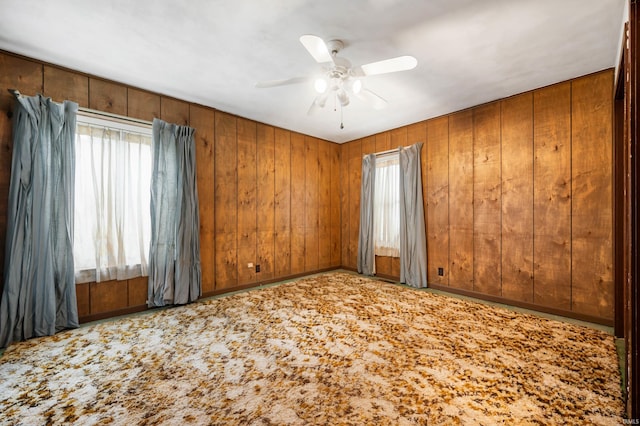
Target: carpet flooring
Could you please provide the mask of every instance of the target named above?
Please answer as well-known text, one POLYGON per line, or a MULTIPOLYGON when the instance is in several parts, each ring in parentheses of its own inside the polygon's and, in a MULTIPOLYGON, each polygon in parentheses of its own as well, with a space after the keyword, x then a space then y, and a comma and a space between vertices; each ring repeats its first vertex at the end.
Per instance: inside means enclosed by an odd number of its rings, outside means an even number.
POLYGON ((347 273, 334 272, 217 299, 107 322, 11 345, 0 359, 0 424, 17 425, 67 424, 170 425, 203 424, 224 425, 362 425, 468 425, 622 424, 623 404, 614 338, 605 332, 382 282, 347 273))

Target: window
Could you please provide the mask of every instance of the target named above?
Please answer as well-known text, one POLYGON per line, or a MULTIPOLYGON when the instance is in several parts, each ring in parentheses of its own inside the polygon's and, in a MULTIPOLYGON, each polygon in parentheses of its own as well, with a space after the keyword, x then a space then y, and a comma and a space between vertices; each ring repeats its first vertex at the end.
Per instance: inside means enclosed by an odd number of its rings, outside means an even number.
POLYGON ((147 260, 150 242, 150 190, 151 168, 151 127, 82 115, 78 113, 75 147, 76 162, 75 183, 74 255, 76 282, 102 281, 116 279, 120 280, 147 275, 147 260))
POLYGON ((400 209, 399 205, 400 199, 400 176, 399 157, 398 152, 376 157, 376 163, 374 197, 374 250, 376 255, 399 257, 400 245, 399 237, 400 221, 400 209))

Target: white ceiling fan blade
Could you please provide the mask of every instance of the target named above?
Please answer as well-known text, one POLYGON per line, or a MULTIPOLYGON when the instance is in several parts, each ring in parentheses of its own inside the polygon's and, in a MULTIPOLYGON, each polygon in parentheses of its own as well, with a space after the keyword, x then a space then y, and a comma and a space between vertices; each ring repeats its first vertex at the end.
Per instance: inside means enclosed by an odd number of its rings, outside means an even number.
POLYGON ((417 59, 411 56, 401 56, 367 64, 360 66, 358 71, 361 70, 363 75, 368 76, 401 71, 410 70, 417 66, 417 59))
POLYGON ((313 35, 303 35, 300 37, 300 41, 312 57, 319 63, 324 63, 333 62, 333 58, 327 47, 326 43, 320 37, 313 35))
POLYGON ((255 86, 257 88, 269 88, 279 86, 294 84, 302 83, 307 82, 313 79, 310 77, 295 77, 293 78, 284 79, 265 81, 256 83, 255 86))
POLYGON ((355 95, 360 99, 366 102, 371 104, 374 109, 379 110, 385 108, 388 102, 383 98, 370 90, 366 89, 362 89, 355 95))

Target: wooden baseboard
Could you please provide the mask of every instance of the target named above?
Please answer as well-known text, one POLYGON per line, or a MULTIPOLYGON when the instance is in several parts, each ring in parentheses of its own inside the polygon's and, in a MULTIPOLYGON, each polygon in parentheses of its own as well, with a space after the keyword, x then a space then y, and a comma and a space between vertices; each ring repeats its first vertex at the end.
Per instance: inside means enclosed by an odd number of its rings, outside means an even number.
POLYGON ((524 302, 518 301, 471 291, 452 287, 435 284, 429 284, 429 288, 435 289, 441 291, 471 297, 478 299, 507 305, 560 316, 607 326, 613 327, 614 323, 614 319, 609 319, 592 316, 555 308, 524 302))

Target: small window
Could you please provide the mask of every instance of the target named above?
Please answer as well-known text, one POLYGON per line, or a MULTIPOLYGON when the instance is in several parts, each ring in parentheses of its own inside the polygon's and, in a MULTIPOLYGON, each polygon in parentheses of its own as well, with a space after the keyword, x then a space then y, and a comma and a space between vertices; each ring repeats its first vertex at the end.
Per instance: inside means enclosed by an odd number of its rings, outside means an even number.
POLYGON ((147 263, 150 241, 150 204, 151 148, 152 131, 150 126, 138 125, 78 114, 75 148, 76 163, 75 182, 74 254, 76 283, 117 279, 121 280, 147 275, 147 263))
POLYGON ((399 157, 398 153, 394 153, 376 157, 375 187, 374 190, 374 248, 375 254, 379 256, 386 256, 399 257, 400 245, 399 231, 400 227, 400 208, 399 204, 400 200, 400 176, 399 157))

